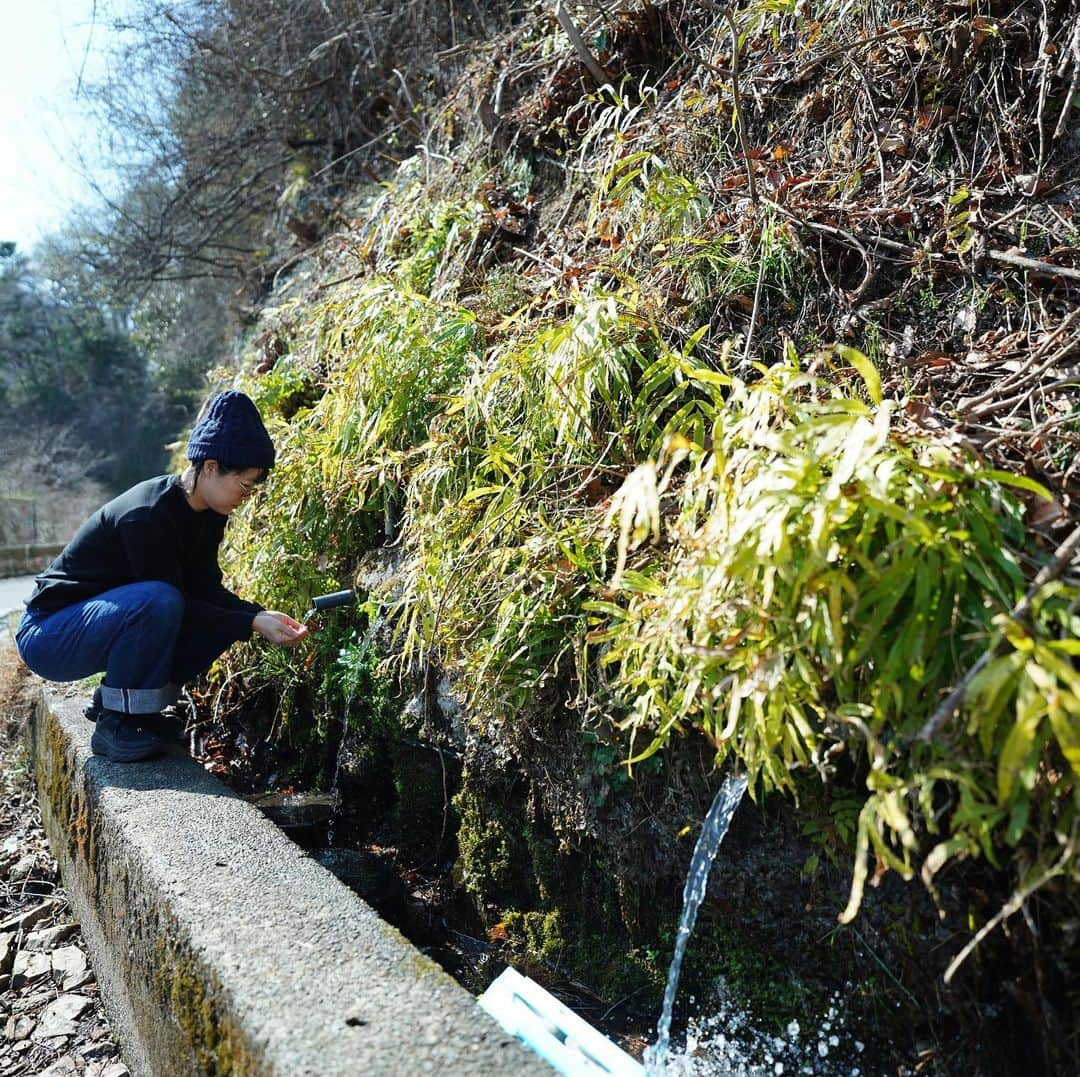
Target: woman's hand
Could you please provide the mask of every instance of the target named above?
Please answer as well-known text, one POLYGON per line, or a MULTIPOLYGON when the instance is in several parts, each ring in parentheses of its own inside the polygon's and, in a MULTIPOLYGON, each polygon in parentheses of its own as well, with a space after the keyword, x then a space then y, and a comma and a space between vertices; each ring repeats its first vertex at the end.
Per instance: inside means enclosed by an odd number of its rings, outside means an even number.
POLYGON ((264 610, 254 617, 252 629, 270 642, 283 647, 293 647, 302 641, 309 633, 308 627, 282 612, 264 610))

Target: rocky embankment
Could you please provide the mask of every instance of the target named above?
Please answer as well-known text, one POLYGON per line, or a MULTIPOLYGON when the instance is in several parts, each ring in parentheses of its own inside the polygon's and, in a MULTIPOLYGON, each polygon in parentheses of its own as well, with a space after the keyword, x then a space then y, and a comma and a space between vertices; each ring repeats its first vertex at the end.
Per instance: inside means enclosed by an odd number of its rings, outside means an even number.
POLYGON ((20 667, 4 618, 0 619, 0 786, 3 796, 0 812, 0 1076, 35 1074, 50 1077, 127 1077, 128 1073, 108 1023, 79 926, 73 917, 41 824, 35 790, 27 770, 21 730, 26 710, 27 671, 20 667))

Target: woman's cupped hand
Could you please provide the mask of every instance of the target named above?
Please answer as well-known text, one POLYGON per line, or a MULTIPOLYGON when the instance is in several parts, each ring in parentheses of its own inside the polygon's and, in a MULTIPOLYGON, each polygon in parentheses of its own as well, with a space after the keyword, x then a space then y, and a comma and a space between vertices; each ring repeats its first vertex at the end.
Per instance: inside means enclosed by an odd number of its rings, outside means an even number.
POLYGON ((298 644, 309 635, 309 628, 283 612, 264 610, 254 617, 253 630, 273 644, 285 647, 292 647, 298 644))

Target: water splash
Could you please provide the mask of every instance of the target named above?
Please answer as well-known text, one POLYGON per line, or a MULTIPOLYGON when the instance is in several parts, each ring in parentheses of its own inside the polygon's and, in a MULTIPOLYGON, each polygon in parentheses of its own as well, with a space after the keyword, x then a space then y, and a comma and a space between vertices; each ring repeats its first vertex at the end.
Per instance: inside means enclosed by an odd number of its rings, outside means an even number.
POLYGON ((732 818, 747 788, 746 777, 734 776, 726 779, 717 794, 707 815, 695 847, 683 892, 683 909, 675 945, 674 955, 670 966, 656 1043, 646 1050, 644 1058, 647 1074, 662 1073, 669 1046, 674 1003, 681 969, 687 945, 695 924, 699 907, 705 896, 709 874, 718 849, 729 827, 732 818))
MULTIPOLYGON (((888 1068, 873 1062, 866 1046, 849 1026, 848 1002, 856 990, 850 983, 833 993, 822 1012, 804 1015, 802 1022, 793 1019, 782 1029, 761 1027, 721 977, 714 984, 715 995, 707 1001, 708 1013, 690 1018, 683 1049, 672 1048, 663 1066, 664 1077, 869 1077, 883 1074, 888 1068)), ((914 1072, 915 1066, 908 1070, 902 1066, 900 1072, 914 1072)))

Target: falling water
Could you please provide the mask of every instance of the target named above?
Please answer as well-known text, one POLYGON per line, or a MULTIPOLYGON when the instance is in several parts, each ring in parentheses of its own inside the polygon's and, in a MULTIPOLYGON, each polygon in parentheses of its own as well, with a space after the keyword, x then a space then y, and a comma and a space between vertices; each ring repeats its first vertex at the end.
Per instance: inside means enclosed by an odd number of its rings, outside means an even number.
POLYGON ((349 714, 352 703, 351 697, 347 702, 342 712, 342 728, 341 737, 337 753, 330 791, 331 802, 327 828, 327 846, 329 850, 333 848, 336 821, 340 806, 339 776, 348 738, 348 730, 349 714))
POLYGON ((683 893, 683 910, 676 940, 673 959, 670 965, 656 1043, 645 1051, 646 1073, 661 1073, 668 1053, 674 1004, 681 968, 687 945, 695 924, 699 907, 705 895, 709 874, 718 849, 729 827, 732 817, 747 788, 747 778, 734 776, 726 779, 717 794, 705 820, 694 850, 683 893))

